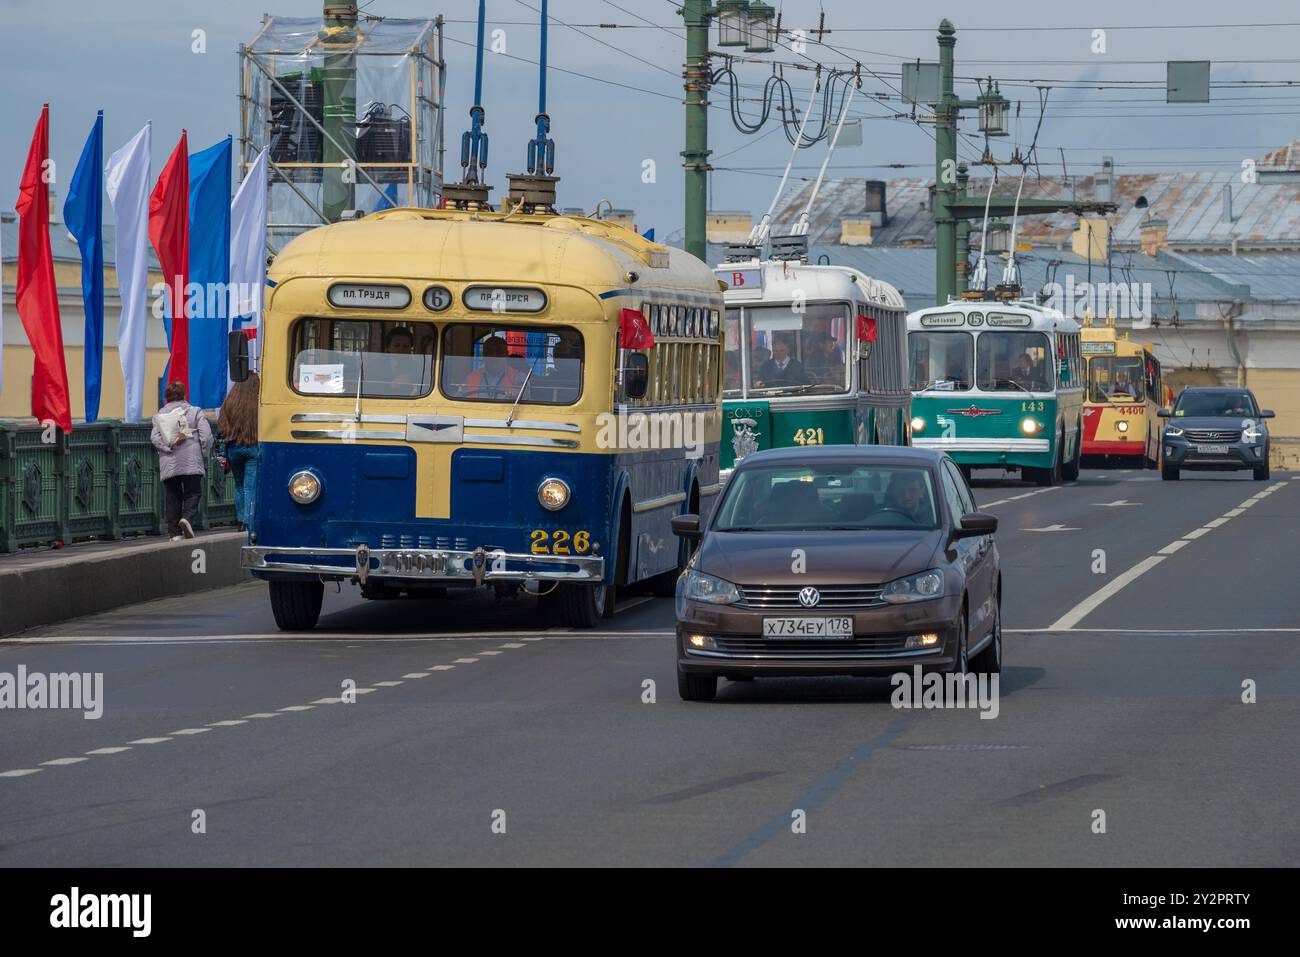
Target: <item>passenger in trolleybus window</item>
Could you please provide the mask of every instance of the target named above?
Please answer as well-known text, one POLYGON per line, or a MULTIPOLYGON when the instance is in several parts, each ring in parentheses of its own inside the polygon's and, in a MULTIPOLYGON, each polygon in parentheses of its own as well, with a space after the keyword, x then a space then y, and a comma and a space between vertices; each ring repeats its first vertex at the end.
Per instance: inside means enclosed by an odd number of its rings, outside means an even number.
POLYGON ((527 374, 521 372, 509 362, 507 343, 504 339, 494 336, 482 343, 481 355, 484 361, 480 368, 470 371, 465 377, 465 392, 467 397, 479 399, 512 399, 519 394, 527 374))
POLYGON ((840 384, 844 380, 845 360, 844 351, 832 333, 829 320, 822 318, 810 320, 809 328, 803 332, 804 353, 804 365, 810 378, 818 383, 840 384))

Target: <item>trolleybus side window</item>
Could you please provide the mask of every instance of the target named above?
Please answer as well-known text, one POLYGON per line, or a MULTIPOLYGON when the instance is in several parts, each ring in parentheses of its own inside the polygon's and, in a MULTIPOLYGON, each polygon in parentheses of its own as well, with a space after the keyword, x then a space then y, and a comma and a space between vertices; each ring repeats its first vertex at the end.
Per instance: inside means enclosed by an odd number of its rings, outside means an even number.
POLYGON ((741 389, 742 366, 741 351, 740 308, 728 308, 725 313, 724 362, 724 377, 723 390, 725 396, 739 396, 741 389))
POLYGON ((976 353, 977 382, 980 389, 986 391, 1048 391, 1055 379, 1055 356, 1050 353, 1048 336, 1040 332, 985 331, 978 338, 976 353))
POLYGON ((433 323, 305 318, 295 322, 292 334, 293 349, 292 386, 299 394, 316 395, 356 394, 360 379, 364 396, 379 398, 417 398, 432 393, 435 355, 436 327, 433 323), (419 348, 427 343, 428 352, 419 348))
POLYGON ((451 324, 443 332, 443 355, 440 384, 442 393, 449 399, 513 403, 518 397, 523 404, 568 405, 574 403, 582 393, 583 371, 583 342, 581 334, 573 328, 536 328, 474 323, 451 324))
POLYGON ((918 392, 930 389, 941 391, 968 391, 974 382, 972 377, 974 345, 972 334, 965 332, 935 332, 915 331, 908 334, 910 377, 910 390, 918 392))

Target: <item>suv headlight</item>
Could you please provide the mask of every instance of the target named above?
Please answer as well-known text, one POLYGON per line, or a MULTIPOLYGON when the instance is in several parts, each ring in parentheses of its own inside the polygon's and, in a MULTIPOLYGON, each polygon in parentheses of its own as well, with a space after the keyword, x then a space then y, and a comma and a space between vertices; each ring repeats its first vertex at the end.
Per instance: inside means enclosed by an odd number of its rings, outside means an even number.
POLYGON ((885 585, 882 590, 881 599, 893 603, 902 603, 927 600, 942 597, 944 590, 944 579, 942 571, 938 569, 932 569, 927 571, 895 580, 885 585))
POLYGON ((685 585, 685 597, 692 600, 716 604, 730 604, 739 601, 741 597, 740 589, 734 584, 719 578, 692 570, 687 573, 685 585))
POLYGON ((1181 437, 1184 433, 1184 429, 1172 426, 1167 426, 1165 432, 1166 437, 1181 437))
POLYGON ((1262 438, 1265 433, 1262 429, 1258 429, 1253 427, 1247 427, 1243 432, 1243 437, 1246 442, 1256 442, 1262 438))

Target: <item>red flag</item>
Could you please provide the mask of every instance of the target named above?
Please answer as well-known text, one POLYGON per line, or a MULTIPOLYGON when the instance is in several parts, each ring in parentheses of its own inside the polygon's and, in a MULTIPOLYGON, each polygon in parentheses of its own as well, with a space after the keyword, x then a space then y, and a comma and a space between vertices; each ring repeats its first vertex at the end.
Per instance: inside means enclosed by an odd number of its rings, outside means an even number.
POLYGON ((857 316, 857 338, 861 341, 874 342, 877 338, 877 324, 875 319, 860 312, 857 316))
POLYGON ((20 218, 16 292, 16 305, 33 350, 34 366, 32 393, 32 414, 39 420, 52 420, 65 432, 71 432, 70 405, 60 318, 49 234, 48 155, 48 104, 44 104, 21 179, 16 209, 20 218))
POLYGON ((628 349, 645 349, 652 348, 655 343, 653 334, 643 314, 637 309, 621 309, 620 322, 620 347, 628 349))
POLYGON ((151 195, 149 209, 149 236, 161 264, 163 277, 170 291, 171 309, 171 356, 167 379, 189 384, 189 358, 188 323, 185 313, 185 289, 188 277, 189 245, 189 184, 187 135, 184 129, 179 141, 163 170, 151 195))

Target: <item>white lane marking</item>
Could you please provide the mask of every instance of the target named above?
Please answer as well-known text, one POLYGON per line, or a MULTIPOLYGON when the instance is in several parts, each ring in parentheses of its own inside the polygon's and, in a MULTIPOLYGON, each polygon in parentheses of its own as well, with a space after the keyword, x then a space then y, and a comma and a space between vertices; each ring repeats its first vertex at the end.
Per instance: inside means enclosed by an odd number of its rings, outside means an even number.
POLYGON ((1251 507, 1258 503, 1254 498, 1244 501, 1237 507, 1244 510, 1251 507))
POLYGON ((299 712, 313 709, 313 705, 296 705, 278 709, 280 712, 299 712))
POLYGON ((405 682, 401 680, 390 680, 388 681, 380 681, 374 682, 374 687, 395 687, 405 682))
POLYGON ((1300 634, 1300 628, 1292 627, 1260 628, 1236 628, 1181 630, 1159 629, 1119 629, 1077 628, 1057 629, 1049 627, 1020 629, 1004 628, 1004 633, 1019 634, 1036 634, 1059 633, 1101 635, 1130 635, 1189 636, 1212 636, 1228 634, 1300 634))
POLYGON ((430 666, 430 671, 443 671, 455 669, 455 665, 445 664, 430 666))
POLYGON ((71 757, 67 758, 60 758, 42 762, 42 765, 53 766, 64 766, 87 761, 87 757, 71 757))
POLYGON ((1054 524, 1048 526, 1037 528, 1023 528, 1022 531, 1033 532, 1055 532, 1081 530, 1080 528, 1074 527, 1069 527, 1059 524, 1054 524))
POLYGON ((148 737, 130 741, 129 744, 135 745, 148 745, 167 742, 174 739, 170 737, 148 737))
POLYGON ((496 650, 484 650, 477 653, 481 656, 495 656, 503 654, 503 652, 496 650))
POLYGON ((1095 506, 1102 507, 1140 506, 1145 503, 1132 502, 1122 499, 1110 502, 1098 503, 1091 503, 1095 506))
POLYGON ((1171 543, 1163 548, 1159 550, 1158 554, 1165 555, 1170 555, 1189 544, 1187 540, 1181 539, 1171 543))
POLYGON ((38 773, 43 769, 40 768, 31 768, 27 769, 18 769, 0 772, 0 777, 9 778, 13 778, 25 776, 38 773))
MULTIPOLYGON (((206 643, 229 643, 255 641, 301 645, 314 640, 331 642, 343 639, 354 641, 360 636, 357 632, 313 632, 296 635, 278 632, 262 634, 258 633, 202 636, 96 635, 68 635, 24 636, 5 638, 3 642, 18 644, 101 643, 156 645, 206 643)), ((433 632, 415 631, 399 635, 375 636, 363 636, 367 645, 384 642, 452 640, 459 641, 486 641, 514 638, 524 641, 539 641, 547 637, 531 631, 433 632)), ((572 629, 551 629, 551 632, 564 632, 572 629)))
POLYGON ((1216 528, 1221 526, 1229 521, 1231 517, 1223 516, 1206 522, 1205 527, 1208 528, 1216 528))
POLYGON ((1055 630, 1071 628, 1111 597, 1149 570, 1165 560, 1164 556, 1154 555, 1145 559, 1123 573, 1082 601, 1051 625, 1050 629, 1055 630))
POLYGON ((189 728, 171 732, 172 735, 194 735, 209 732, 212 728, 202 727, 200 728, 189 728))
POLYGON ((429 676, 429 672, 413 672, 402 675, 404 679, 417 679, 429 676))
POLYGON ((501 648, 510 649, 515 649, 519 648, 526 647, 525 644, 517 642, 511 642, 500 645, 501 648))
POLYGON ((1052 486, 1039 489, 995 501, 982 504, 976 503, 977 509, 981 510, 1001 505, 1033 496, 1056 490, 1059 486, 1052 486))
POLYGON ((311 704, 315 705, 336 704, 341 703, 343 699, 340 697, 324 697, 326 698, 317 699, 311 702, 311 704))
POLYGON ((1200 527, 1188 533, 1184 538, 1189 541, 1197 539, 1208 533, 1212 530, 1210 527, 1200 527))
POLYGON ((1235 508, 1225 513, 1224 517, 1228 518, 1232 518, 1244 513, 1242 512, 1245 510, 1241 508, 1235 508))
POLYGON ((248 722, 244 719, 227 719, 209 723, 208 727, 229 727, 241 725, 248 722))
POLYGON ((616 615, 628 611, 641 605, 654 600, 654 596, 641 596, 616 605, 614 613, 616 615))
POLYGON ((378 689, 374 688, 357 688, 353 693, 359 695, 373 693, 378 689))
POLYGON ((469 658, 460 658, 455 660, 455 664, 468 664, 477 662, 480 659, 471 657, 469 658))
POLYGON ((85 755, 111 755, 131 750, 131 747, 105 747, 86 752, 85 755))
POLYGON ((279 713, 258 712, 260 713, 253 713, 245 716, 246 719, 264 719, 277 717, 279 713))

